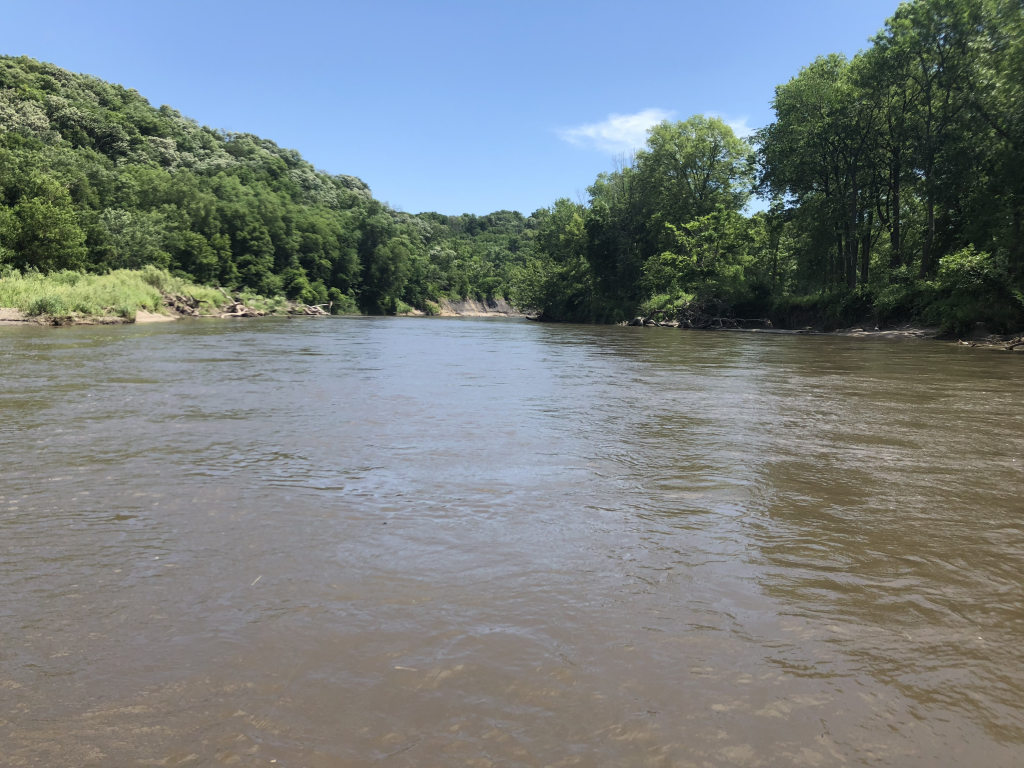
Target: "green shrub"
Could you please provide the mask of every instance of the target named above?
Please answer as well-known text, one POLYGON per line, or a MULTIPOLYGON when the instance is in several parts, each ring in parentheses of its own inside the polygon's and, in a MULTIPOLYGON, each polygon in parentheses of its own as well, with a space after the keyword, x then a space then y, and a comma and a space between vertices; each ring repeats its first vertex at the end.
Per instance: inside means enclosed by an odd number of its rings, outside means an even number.
POLYGON ((923 315, 927 321, 938 324, 943 332, 960 335, 971 333, 976 323, 984 323, 988 330, 997 333, 1013 332, 1024 328, 1024 300, 1018 292, 1012 290, 1010 276, 996 262, 991 254, 969 247, 941 259, 936 281, 928 286, 934 296, 924 309, 923 315))
POLYGON ((332 314, 358 314, 359 311, 354 298, 350 295, 343 293, 338 288, 332 288, 328 290, 328 300, 332 303, 331 310, 332 314))
POLYGON ((922 286, 913 284, 909 285, 901 283, 897 283, 885 287, 876 294, 874 305, 875 320, 880 323, 892 323, 904 320, 909 320, 919 315, 923 297, 922 286))
POLYGON ((168 272, 151 265, 148 265, 140 271, 139 276, 143 282, 162 291, 171 292, 177 284, 178 286, 185 281, 173 276, 168 272))
POLYGON ((71 286, 77 285, 85 275, 81 272, 69 270, 63 270, 49 274, 47 277, 52 284, 71 286))
POLYGON ((35 316, 42 315, 47 315, 57 317, 65 317, 70 315, 71 310, 67 303, 63 297, 47 294, 34 299, 28 306, 26 310, 26 314, 35 316))
POLYGON ((655 312, 661 311, 668 315, 675 315, 683 307, 694 299, 694 295, 678 290, 670 292, 654 295, 640 305, 638 309, 639 313, 646 317, 655 312))
POLYGON ((18 309, 29 315, 47 315, 64 318, 74 312, 83 315, 101 315, 107 313, 133 319, 137 310, 161 311, 163 304, 162 291, 193 296, 206 302, 201 305, 209 311, 226 300, 217 289, 192 284, 159 269, 148 267, 143 270, 116 270, 104 275, 87 274, 70 271, 60 271, 45 275, 32 271, 21 273, 13 269, 0 279, 0 306, 18 309))
POLYGON ((962 250, 944 257, 940 260, 937 281, 940 287, 951 292, 976 295, 999 289, 1006 281, 1007 276, 996 266, 991 254, 977 251, 972 245, 962 250))

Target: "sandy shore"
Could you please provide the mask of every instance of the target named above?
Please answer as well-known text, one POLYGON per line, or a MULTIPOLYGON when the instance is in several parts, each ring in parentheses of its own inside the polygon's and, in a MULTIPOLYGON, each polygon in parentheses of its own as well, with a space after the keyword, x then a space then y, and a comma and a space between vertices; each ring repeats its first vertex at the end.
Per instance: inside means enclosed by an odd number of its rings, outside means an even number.
MULTIPOLYGON (((0 308, 0 325, 14 325, 12 324, 51 326, 86 325, 146 324, 171 322, 187 317, 191 319, 197 316, 181 314, 170 308, 167 313, 155 313, 141 309, 136 311, 134 320, 112 315, 83 315, 73 314, 68 317, 52 317, 47 315, 29 316, 17 309, 5 308, 0 308)), ((206 318, 221 319, 220 315, 201 315, 197 318, 206 318)))
POLYGON ((104 325, 129 324, 133 322, 137 324, 171 322, 177 320, 182 315, 174 314, 158 314, 143 310, 138 310, 134 321, 118 316, 85 316, 75 315, 65 318, 54 318, 46 315, 34 316, 27 315, 19 310, 10 308, 0 308, 0 325, 23 324, 49 326, 80 325, 104 325))
MULTIPOLYGON (((11 308, 0 308, 0 325, 30 325, 53 326, 78 325, 103 325, 126 324, 133 322, 120 316, 73 316, 56 318, 45 315, 29 316, 19 310, 11 308)), ((152 317, 170 320, 175 318, 156 315, 152 317)), ((140 310, 139 314, 144 314, 140 310)))
POLYGON ((153 313, 145 310, 138 310, 136 313, 135 323, 148 323, 171 322, 178 319, 179 315, 172 316, 153 313))

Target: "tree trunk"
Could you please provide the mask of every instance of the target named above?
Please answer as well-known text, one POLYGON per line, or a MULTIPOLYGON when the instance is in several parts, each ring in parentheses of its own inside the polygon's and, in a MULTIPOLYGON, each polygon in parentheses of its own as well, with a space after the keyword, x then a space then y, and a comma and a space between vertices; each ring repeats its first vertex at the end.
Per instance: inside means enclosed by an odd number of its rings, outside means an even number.
POLYGON ((778 275, 778 258, 781 236, 781 232, 774 237, 773 250, 772 273, 772 291, 771 295, 772 299, 772 305, 774 308, 778 275))
POLYGON ((927 203, 927 222, 921 262, 919 276, 922 279, 926 278, 931 270, 932 252, 935 230, 935 207, 933 197, 929 193, 927 203))
POLYGON ((847 287, 852 290, 856 287, 858 240, 857 236, 860 226, 862 214, 857 204, 858 195, 855 188, 852 196, 847 247, 848 254, 847 261, 847 287))
POLYGON ((898 150, 894 155, 893 167, 891 173, 891 203, 892 207, 890 237, 892 252, 891 266, 897 268, 902 265, 901 236, 901 168, 898 150))
POLYGON ((839 283, 843 275, 844 260, 845 252, 843 232, 841 229, 837 231, 837 248, 836 255, 831 272, 830 287, 833 288, 839 283))
POLYGON ((868 281, 870 260, 871 240, 871 234, 873 223, 873 208, 868 208, 867 215, 867 224, 862 243, 861 268, 860 275, 860 285, 865 286, 868 281))
POLYGON ((1024 241, 1022 237, 1024 226, 1024 195, 1020 195, 1014 202, 1013 218, 1011 228, 1011 241, 1009 250, 1011 255, 1011 271, 1018 277, 1024 276, 1024 241))

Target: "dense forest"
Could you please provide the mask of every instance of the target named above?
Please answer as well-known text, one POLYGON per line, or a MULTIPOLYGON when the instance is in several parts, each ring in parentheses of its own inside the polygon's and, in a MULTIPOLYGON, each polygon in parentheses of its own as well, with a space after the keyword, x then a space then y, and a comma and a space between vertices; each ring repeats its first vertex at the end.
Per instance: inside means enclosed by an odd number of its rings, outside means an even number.
POLYGON ((979 321, 1000 332, 1024 328, 1024 6, 1020 0, 918 0, 901 5, 866 49, 850 60, 836 54, 817 58, 774 92, 775 121, 744 140, 720 120, 701 116, 652 128, 645 147, 593 182, 586 203, 558 200, 536 233, 540 248, 528 264, 519 300, 555 319, 610 321, 659 311, 682 318, 771 317, 777 325, 814 322, 833 327, 858 321, 925 320, 962 333, 979 321), (754 194, 767 204, 751 216, 744 214, 754 194))
POLYGON ((333 301, 335 311, 394 313, 413 307, 432 313, 440 298, 503 296, 551 321, 616 322, 641 314, 693 318, 769 318, 778 325, 924 320, 961 333, 981 321, 997 332, 1024 328, 1024 4, 1019 0, 916 0, 902 4, 866 48, 850 60, 838 54, 819 57, 774 92, 775 121, 748 137, 738 137, 722 120, 701 115, 652 127, 645 146, 596 179, 583 202, 563 199, 528 216, 505 210, 484 216, 401 213, 374 199, 361 179, 317 171, 296 152, 250 134, 227 133, 201 126, 169 107, 153 108, 138 92, 26 58, 0 57, 0 277, 4 269, 101 271, 157 265, 180 277, 316 303, 333 301))
POLYGON ((62 270, 99 272, 155 265, 184 278, 315 303, 333 302, 336 311, 395 312, 412 305, 429 310, 436 299, 508 294, 509 276, 535 222, 511 211, 482 216, 405 215, 374 199, 367 185, 355 177, 318 172, 297 153, 250 134, 225 133, 199 125, 166 105, 156 110, 138 92, 27 58, 1 57, 0 62, 0 269, 49 273, 62 270))

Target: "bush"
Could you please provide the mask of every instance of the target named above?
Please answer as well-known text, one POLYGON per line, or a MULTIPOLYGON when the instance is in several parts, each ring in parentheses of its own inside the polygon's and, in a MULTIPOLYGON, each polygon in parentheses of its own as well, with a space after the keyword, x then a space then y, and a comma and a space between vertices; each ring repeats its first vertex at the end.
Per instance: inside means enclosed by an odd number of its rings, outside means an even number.
POLYGON ((67 303, 62 297, 53 295, 43 295, 33 300, 28 306, 26 310, 26 314, 35 316, 42 315, 47 315, 55 317, 65 317, 71 314, 71 310, 67 303))
POLYGON ((961 335, 972 331, 976 323, 984 323, 988 330, 997 333, 1012 332, 1024 328, 1024 297, 1018 292, 1012 290, 1010 277, 995 261, 991 254, 969 247, 941 259, 936 281, 929 286, 935 297, 925 308, 923 314, 928 321, 939 324, 943 332, 961 335))
POLYGON ((655 312, 660 311, 670 315, 676 315, 680 309, 691 302, 695 297, 691 294, 676 290, 672 292, 659 294, 653 296, 639 306, 638 311, 646 317, 655 312))
POLYGON ((206 302, 203 306, 210 307, 223 303, 224 298, 217 290, 192 284, 161 270, 150 267, 143 270, 117 270, 104 275, 85 274, 72 271, 55 272, 45 276, 37 272, 21 273, 14 269, 0 279, 0 306, 18 309, 29 315, 47 315, 64 318, 72 313, 87 315, 113 314, 131 319, 139 308, 159 312, 164 304, 160 291, 191 295, 206 302))
POLYGON ((977 251, 972 245, 962 250, 944 257, 940 259, 937 281, 940 287, 952 293, 979 294, 999 289, 1007 281, 1007 277, 995 264, 991 254, 977 251))
POLYGON ((359 311, 354 298, 348 294, 342 293, 338 288, 332 288, 328 290, 328 299, 331 303, 331 314, 358 314, 359 311))
POLYGON ((138 274, 143 282, 162 291, 171 292, 176 285, 180 285, 184 281, 171 275, 169 272, 150 265, 148 265, 138 274))
POLYGON ((898 283, 884 288, 875 295, 874 310, 877 323, 892 323, 905 320, 909 320, 919 315, 921 306, 924 298, 922 286, 917 284, 909 284, 898 283))

